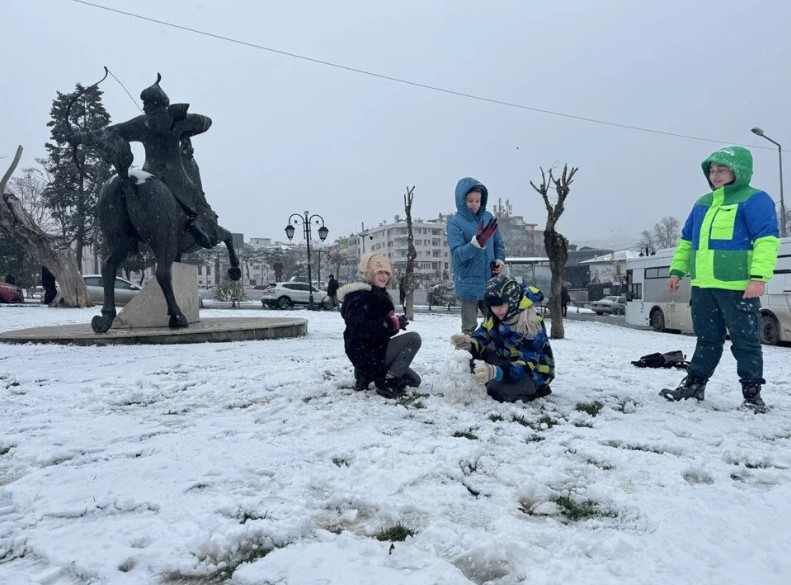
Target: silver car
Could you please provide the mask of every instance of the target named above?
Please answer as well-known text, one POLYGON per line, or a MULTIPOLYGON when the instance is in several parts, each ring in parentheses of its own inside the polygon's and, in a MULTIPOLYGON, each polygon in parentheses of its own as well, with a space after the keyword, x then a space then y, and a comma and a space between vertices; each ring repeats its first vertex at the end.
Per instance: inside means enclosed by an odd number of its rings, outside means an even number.
MULTIPOLYGON (((141 287, 129 281, 116 276, 115 283, 115 302, 116 306, 125 306, 141 289, 141 287)), ((83 278, 85 282, 89 297, 93 304, 100 305, 104 303, 104 295, 103 280, 101 275, 84 275, 83 278)))

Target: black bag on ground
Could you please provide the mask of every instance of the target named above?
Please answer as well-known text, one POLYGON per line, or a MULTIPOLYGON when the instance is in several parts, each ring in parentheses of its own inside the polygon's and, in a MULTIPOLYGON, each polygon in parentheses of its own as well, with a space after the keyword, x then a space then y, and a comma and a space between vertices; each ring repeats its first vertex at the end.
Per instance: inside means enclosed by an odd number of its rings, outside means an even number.
POLYGON ((657 352, 645 355, 639 359, 631 362, 634 366, 644 368, 668 368, 673 367, 681 369, 685 369, 687 365, 684 354, 680 349, 662 354, 657 352))

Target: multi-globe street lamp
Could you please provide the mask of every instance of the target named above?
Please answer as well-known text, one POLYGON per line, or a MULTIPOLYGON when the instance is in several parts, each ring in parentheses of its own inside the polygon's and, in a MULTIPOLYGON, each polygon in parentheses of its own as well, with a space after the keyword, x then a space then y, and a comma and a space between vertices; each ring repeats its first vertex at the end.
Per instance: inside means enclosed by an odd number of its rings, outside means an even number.
POLYGON ((780 212, 781 218, 780 222, 781 234, 782 238, 786 236, 786 217, 784 201, 783 188, 782 154, 782 145, 766 135, 762 129, 758 127, 755 127, 750 130, 755 134, 771 142, 776 145, 778 149, 779 161, 780 185, 780 212))
POLYGON ((310 215, 306 210, 303 215, 295 213, 290 216, 289 221, 285 229, 286 234, 289 240, 292 240, 295 232, 295 225, 301 222, 303 225, 303 231, 306 243, 307 252, 309 303, 309 309, 314 309, 313 289, 311 271, 311 222, 321 226, 317 230, 321 241, 326 240, 329 230, 324 225, 323 217, 317 214, 310 215))

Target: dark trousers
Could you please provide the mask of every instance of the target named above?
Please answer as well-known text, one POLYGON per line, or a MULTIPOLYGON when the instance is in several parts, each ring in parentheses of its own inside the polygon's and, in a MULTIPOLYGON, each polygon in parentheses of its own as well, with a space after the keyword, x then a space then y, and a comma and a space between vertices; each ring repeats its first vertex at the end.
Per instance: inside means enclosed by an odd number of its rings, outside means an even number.
POLYGON ((707 380, 713 375, 722 355, 727 328, 732 343, 731 351, 737 362, 737 372, 742 384, 764 385, 762 353, 759 335, 760 322, 761 322, 759 298, 744 299, 742 291, 693 287, 691 297, 691 309, 694 332, 698 339, 695 351, 688 367, 688 372, 698 379, 707 380))
MULTIPOLYGON (((495 400, 501 402, 513 402, 522 401, 527 402, 537 398, 537 393, 536 388, 531 379, 527 376, 520 380, 502 380, 504 381, 492 380, 486 384, 487 394, 495 400)), ((492 365, 501 366, 506 363, 506 360, 499 356, 496 352, 488 348, 484 350, 482 357, 484 361, 492 365)))

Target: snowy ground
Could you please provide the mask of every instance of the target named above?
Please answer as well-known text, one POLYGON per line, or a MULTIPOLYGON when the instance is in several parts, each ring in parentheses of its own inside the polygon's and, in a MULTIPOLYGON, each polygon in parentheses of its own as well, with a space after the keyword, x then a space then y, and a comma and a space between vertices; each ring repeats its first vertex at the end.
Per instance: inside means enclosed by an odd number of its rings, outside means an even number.
MULTIPOLYGON (((308 337, 290 340, 177 346, 85 347, 0 345, 0 584, 54 584, 416 585, 509 584, 737 584, 787 585, 791 580, 791 348, 765 348, 769 413, 760 417, 741 410, 734 360, 728 352, 708 388, 706 403, 667 403, 656 392, 683 377, 678 371, 636 369, 628 361, 650 352, 680 349, 691 354, 695 338, 637 331, 597 322, 566 322, 567 339, 553 342, 559 374, 550 397, 528 405, 498 405, 469 382, 462 353, 452 351, 447 338, 458 329, 458 315, 420 314, 412 326, 425 340, 414 366, 425 378, 419 393, 401 404, 352 390, 352 374, 342 349, 342 321, 337 313, 289 313, 310 319, 308 337), (391 541, 381 533, 396 526, 412 533, 406 540, 391 541)), ((0 307, 0 330, 88 321, 98 310, 60 310, 37 307, 0 307)), ((261 311, 214 311, 203 315, 263 316, 261 311)))

